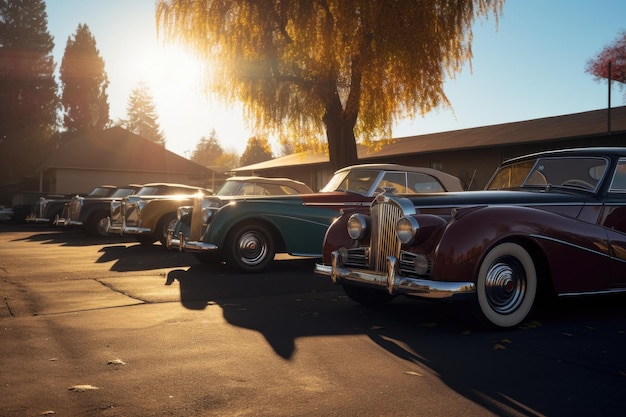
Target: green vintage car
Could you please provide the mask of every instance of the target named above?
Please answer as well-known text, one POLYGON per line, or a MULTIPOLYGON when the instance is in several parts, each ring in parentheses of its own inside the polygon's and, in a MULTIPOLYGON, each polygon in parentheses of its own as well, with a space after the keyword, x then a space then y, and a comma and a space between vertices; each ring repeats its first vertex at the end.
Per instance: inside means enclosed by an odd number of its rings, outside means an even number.
POLYGON ((323 238, 330 224, 340 216, 341 210, 367 209, 375 196, 381 193, 410 194, 462 190, 459 178, 430 168, 412 167, 390 164, 368 164, 348 167, 338 170, 323 189, 318 193, 283 196, 257 197, 237 197, 225 205, 215 196, 198 197, 193 206, 181 206, 178 211, 178 221, 168 235, 167 247, 192 252, 200 260, 206 263, 224 262, 233 269, 242 272, 260 272, 269 266, 276 253, 287 253, 294 256, 321 257, 323 238))

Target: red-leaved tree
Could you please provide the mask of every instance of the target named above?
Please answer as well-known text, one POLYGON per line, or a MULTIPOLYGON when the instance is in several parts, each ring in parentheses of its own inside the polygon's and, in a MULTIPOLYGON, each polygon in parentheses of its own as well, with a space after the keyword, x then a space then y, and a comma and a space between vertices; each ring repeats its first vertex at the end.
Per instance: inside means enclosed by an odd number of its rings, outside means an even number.
POLYGON ((595 57, 587 62, 585 71, 595 77, 597 81, 606 80, 610 79, 619 82, 622 89, 626 83, 626 31, 623 31, 612 43, 607 46, 595 57), (610 76, 609 73, 609 62, 610 64, 610 76))

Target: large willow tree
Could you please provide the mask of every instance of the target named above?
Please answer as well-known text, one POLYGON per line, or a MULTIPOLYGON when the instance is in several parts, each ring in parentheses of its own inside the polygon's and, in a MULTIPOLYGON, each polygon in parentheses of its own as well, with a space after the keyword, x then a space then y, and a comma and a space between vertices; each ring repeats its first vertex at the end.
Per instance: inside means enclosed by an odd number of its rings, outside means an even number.
POLYGON ((504 0, 161 0, 157 4, 157 28, 167 41, 180 41, 195 51, 207 65, 208 90, 227 102, 242 101, 247 116, 257 128, 297 138, 311 138, 325 130, 332 167, 336 169, 357 162, 355 134, 365 140, 390 137, 393 123, 402 118, 424 114, 436 107, 449 104, 443 89, 445 76, 453 77, 471 57, 472 26, 476 18, 492 13, 498 17, 504 0))

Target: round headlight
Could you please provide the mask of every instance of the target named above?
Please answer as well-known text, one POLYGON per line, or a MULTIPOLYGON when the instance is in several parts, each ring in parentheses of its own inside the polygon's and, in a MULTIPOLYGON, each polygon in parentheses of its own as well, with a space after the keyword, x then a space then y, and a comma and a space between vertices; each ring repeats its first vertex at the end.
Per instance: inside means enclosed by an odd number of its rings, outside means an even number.
POLYGON ((356 214, 351 215, 348 221, 347 226, 347 230, 350 237, 355 240, 363 238, 365 236, 367 229, 367 222, 365 217, 361 214, 356 213, 356 214))
POLYGON ((192 207, 190 206, 182 206, 177 209, 177 216, 178 220, 183 221, 184 221, 188 220, 192 211, 192 207))
POLYGON ((419 224, 414 217, 408 217, 406 216, 399 219, 396 225, 396 231, 398 239, 404 244, 408 244, 412 243, 416 236, 419 230, 419 224))
POLYGON ((215 213, 217 210, 211 207, 207 207, 202 209, 202 221, 205 226, 209 223, 212 217, 215 213))

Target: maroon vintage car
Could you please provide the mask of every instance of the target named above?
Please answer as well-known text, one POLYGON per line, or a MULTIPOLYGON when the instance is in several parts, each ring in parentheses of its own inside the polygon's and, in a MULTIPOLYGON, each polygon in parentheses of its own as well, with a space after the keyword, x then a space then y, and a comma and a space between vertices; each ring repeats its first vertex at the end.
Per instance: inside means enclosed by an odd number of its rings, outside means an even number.
POLYGON ((520 157, 503 163, 495 173, 485 190, 422 196, 377 196, 368 213, 346 213, 329 228, 324 243, 323 262, 315 266, 317 273, 330 276, 333 282, 341 284, 349 297, 362 304, 373 305, 389 301, 397 294, 419 297, 470 299, 479 319, 491 326, 506 328, 516 326, 525 320, 541 291, 561 296, 621 292, 626 291, 626 148, 589 148, 546 152, 520 157))

